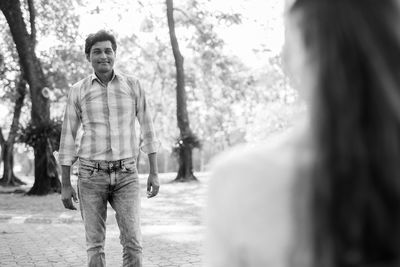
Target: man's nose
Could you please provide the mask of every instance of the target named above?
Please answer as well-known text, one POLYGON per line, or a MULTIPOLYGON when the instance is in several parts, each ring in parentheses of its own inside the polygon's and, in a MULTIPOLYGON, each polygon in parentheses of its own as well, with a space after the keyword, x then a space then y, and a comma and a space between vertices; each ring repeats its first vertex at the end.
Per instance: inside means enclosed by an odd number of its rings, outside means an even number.
POLYGON ((100 55, 101 58, 106 58, 107 56, 105 52, 101 52, 100 55))

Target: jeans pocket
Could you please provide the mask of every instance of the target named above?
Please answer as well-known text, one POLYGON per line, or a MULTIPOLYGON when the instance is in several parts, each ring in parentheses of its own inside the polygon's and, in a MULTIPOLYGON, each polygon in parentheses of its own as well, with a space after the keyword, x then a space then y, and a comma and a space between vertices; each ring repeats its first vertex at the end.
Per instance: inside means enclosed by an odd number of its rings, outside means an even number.
POLYGON ((122 171, 132 173, 138 172, 137 171, 136 161, 134 159, 130 159, 123 162, 123 164, 122 171))
POLYGON ((80 165, 78 171, 78 177, 81 178, 89 178, 93 176, 96 173, 97 169, 95 167, 86 165, 80 165))

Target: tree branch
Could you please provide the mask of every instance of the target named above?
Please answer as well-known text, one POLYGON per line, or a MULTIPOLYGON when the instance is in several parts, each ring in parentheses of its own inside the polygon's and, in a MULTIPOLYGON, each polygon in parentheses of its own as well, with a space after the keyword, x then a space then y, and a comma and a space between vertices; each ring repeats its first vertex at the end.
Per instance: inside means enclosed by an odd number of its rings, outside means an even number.
POLYGON ((28 6, 30 17, 30 24, 31 32, 30 37, 35 47, 37 42, 36 37, 36 28, 35 23, 36 13, 34 5, 33 0, 27 0, 28 4, 28 6))
POLYGON ((19 121, 22 108, 24 100, 26 93, 26 82, 23 77, 23 74, 22 74, 19 81, 18 80, 17 89, 17 97, 15 102, 14 113, 12 123, 10 129, 10 133, 8 138, 8 142, 13 144, 15 140, 19 126, 19 121))
POLYGON ((186 18, 196 29, 200 34, 200 35, 204 36, 205 34, 203 30, 198 26, 200 23, 196 21, 192 18, 183 10, 179 8, 174 7, 173 10, 178 11, 183 14, 186 18))
POLYGON ((5 142, 5 139, 3 133, 2 134, 2 129, 0 126, 0 145, 2 148, 5 142))
POLYGON ((2 128, 0 126, 0 145, 1 149, 0 158, 0 164, 3 160, 3 158, 5 153, 4 150, 5 152, 5 147, 6 141, 2 132, 2 128))

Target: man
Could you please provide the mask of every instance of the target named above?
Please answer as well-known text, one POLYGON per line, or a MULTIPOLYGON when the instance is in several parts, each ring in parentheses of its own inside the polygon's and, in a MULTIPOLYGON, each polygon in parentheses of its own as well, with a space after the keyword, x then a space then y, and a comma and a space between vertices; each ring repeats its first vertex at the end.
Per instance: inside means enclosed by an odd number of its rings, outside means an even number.
POLYGON ((85 228, 88 259, 88 266, 105 266, 105 258, 104 249, 107 207, 108 201, 116 213, 116 217, 120 232, 120 240, 123 247, 123 266, 142 266, 142 252, 139 213, 140 205, 140 196, 136 160, 139 152, 137 142, 134 119, 138 119, 143 140, 140 150, 148 154, 150 169, 147 184, 147 194, 149 198, 156 196, 159 190, 159 185, 156 154, 160 142, 156 139, 144 92, 137 80, 115 71, 113 67, 117 48, 115 37, 103 30, 88 36, 85 42, 85 52, 87 60, 91 63, 94 73, 72 86, 69 93, 62 129, 59 157, 59 162, 62 167, 62 201, 66 209, 76 209, 71 199, 77 202, 76 192, 71 185, 70 176, 70 167, 75 160, 79 160, 78 177, 78 191, 79 203, 85 228), (78 127, 82 127, 82 135, 77 138, 78 127))

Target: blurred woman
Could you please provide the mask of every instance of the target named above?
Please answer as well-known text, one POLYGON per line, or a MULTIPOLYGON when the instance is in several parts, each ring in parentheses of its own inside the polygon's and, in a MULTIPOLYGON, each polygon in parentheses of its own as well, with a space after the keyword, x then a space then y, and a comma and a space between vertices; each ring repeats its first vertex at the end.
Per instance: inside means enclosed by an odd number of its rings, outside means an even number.
POLYGON ((305 97, 309 107, 306 123, 291 135, 272 140, 262 146, 236 148, 219 156, 215 162, 210 184, 207 223, 207 266, 270 266, 319 267, 400 266, 400 30, 400 16, 399 5, 396 0, 296 0, 288 10, 287 19, 286 60, 294 83, 305 97))

